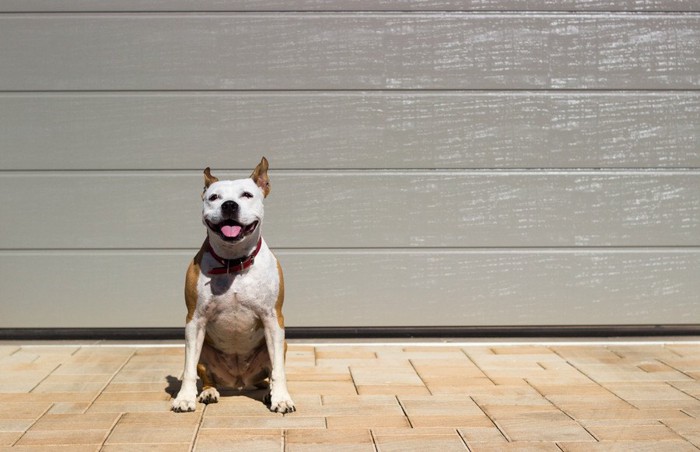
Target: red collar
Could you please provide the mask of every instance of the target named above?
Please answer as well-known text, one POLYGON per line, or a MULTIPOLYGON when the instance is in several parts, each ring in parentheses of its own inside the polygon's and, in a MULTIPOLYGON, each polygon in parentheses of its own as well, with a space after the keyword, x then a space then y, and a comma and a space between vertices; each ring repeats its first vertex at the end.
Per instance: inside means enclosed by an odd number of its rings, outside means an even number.
POLYGON ((208 251, 211 256, 218 262, 224 266, 221 267, 214 267, 208 271, 208 275, 216 275, 234 273, 242 271, 252 266, 254 263, 255 258, 261 249, 262 241, 262 236, 258 241, 255 249, 252 254, 246 257, 233 259, 226 259, 222 258, 216 254, 209 244, 208 251))

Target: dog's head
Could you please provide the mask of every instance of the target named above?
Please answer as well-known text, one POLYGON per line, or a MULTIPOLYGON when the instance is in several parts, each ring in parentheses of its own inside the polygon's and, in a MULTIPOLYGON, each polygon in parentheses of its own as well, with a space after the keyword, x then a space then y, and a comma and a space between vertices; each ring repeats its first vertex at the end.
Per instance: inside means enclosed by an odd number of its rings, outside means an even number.
POLYGON ((263 201, 270 191, 270 185, 267 172, 268 168, 268 161, 263 157, 249 178, 229 181, 221 181, 212 175, 209 168, 204 169, 204 179, 205 185, 202 197, 203 203, 202 217, 210 239, 228 248, 233 245, 251 240, 257 241, 260 235, 260 231, 264 214, 263 201))

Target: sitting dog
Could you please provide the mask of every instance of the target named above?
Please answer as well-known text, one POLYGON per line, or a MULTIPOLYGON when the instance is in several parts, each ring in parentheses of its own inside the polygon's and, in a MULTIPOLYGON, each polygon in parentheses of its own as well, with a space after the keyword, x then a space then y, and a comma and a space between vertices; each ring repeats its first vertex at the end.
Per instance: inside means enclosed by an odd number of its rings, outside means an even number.
POLYGON ((218 387, 238 388, 266 388, 268 377, 270 391, 266 399, 271 411, 285 414, 296 410, 288 392, 284 367, 286 347, 282 307, 284 295, 284 285, 281 267, 261 236, 264 211, 263 200, 270 192, 267 160, 263 157, 248 179, 221 181, 211 175, 209 168, 204 169, 203 222, 207 230, 207 238, 189 266, 186 277, 185 296, 188 311, 185 330, 186 343, 184 372, 181 389, 172 404, 172 410, 178 412, 194 411, 198 400, 203 403, 216 403, 219 397, 218 387), (203 383, 203 389, 197 398, 197 374, 203 383))

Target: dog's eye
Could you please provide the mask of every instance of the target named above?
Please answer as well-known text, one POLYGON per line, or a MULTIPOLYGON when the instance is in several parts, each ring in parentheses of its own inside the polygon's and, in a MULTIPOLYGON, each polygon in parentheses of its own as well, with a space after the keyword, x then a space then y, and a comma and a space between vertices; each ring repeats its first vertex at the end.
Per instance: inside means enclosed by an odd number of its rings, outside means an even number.
POLYGON ((211 202, 215 201, 220 198, 219 197, 217 194, 213 194, 209 196, 208 200, 211 202))
POLYGON ((254 195, 252 193, 248 192, 243 192, 241 196, 245 198, 249 198, 249 199, 254 197, 254 195))

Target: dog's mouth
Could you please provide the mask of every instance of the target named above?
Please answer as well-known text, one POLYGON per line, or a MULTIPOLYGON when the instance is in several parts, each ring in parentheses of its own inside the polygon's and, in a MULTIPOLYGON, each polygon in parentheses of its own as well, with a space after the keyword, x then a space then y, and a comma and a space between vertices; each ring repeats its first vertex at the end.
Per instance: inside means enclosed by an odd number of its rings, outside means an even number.
POLYGON ((255 231, 259 223, 258 220, 246 226, 234 220, 225 220, 217 224, 214 224, 208 221, 207 222, 209 229, 215 232, 225 240, 231 242, 240 240, 255 231))

